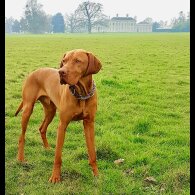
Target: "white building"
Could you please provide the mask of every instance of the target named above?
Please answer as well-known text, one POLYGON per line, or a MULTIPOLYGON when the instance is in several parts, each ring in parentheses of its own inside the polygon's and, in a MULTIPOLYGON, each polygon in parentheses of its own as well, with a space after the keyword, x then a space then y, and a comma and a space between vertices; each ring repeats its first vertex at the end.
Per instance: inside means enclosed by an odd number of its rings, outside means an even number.
POLYGON ((110 22, 109 20, 109 25, 108 32, 136 32, 136 21, 132 18, 127 15, 125 16, 127 17, 118 17, 118 15, 115 17, 111 18, 110 22))
POLYGON ((152 24, 151 24, 144 22, 138 22, 140 23, 136 24, 137 28, 137 32, 152 32, 152 24))
POLYGON ((151 24, 144 22, 136 23, 136 20, 133 18, 128 16, 128 14, 127 13, 126 17, 119 17, 117 13, 116 17, 111 18, 108 22, 108 23, 107 27, 98 25, 93 28, 92 31, 93 32, 152 32, 152 24, 151 24))

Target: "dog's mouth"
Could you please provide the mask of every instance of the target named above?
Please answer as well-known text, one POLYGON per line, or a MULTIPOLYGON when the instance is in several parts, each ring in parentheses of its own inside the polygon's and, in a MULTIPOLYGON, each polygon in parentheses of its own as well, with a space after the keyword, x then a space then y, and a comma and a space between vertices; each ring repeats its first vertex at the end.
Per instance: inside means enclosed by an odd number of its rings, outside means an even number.
POLYGON ((63 84, 66 85, 67 83, 62 75, 60 75, 60 84, 63 85, 63 84))
POLYGON ((60 79, 60 84, 63 85, 63 84, 66 85, 67 84, 65 80, 64 79, 60 79))
POLYGON ((66 80, 64 77, 60 76, 60 84, 62 85, 66 85, 66 84, 70 85, 74 85, 74 83, 67 81, 67 77, 66 80))

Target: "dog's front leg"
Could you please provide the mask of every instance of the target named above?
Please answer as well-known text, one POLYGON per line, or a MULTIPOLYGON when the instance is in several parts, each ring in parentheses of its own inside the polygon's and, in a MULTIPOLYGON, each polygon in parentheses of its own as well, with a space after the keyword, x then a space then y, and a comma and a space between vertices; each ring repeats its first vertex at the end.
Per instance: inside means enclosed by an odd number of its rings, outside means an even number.
POLYGON ((85 135, 88 152, 89 158, 89 164, 91 165, 94 176, 97 176, 98 174, 98 170, 96 160, 96 155, 94 139, 95 136, 94 131, 94 120, 92 120, 84 119, 83 122, 85 135))
POLYGON ((54 164, 53 168, 52 175, 49 180, 49 182, 55 183, 60 181, 61 166, 62 162, 62 157, 61 159, 62 154, 62 150, 65 136, 66 128, 68 124, 67 122, 63 122, 61 120, 57 131, 57 139, 55 153, 55 157, 54 164))

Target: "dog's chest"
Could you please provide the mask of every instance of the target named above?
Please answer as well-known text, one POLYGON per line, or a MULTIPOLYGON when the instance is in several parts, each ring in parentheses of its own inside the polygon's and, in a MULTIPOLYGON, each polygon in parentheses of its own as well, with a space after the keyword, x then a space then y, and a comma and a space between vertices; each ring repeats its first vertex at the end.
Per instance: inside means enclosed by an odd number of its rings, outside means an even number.
POLYGON ((72 120, 77 121, 77 120, 81 120, 85 119, 88 115, 88 111, 87 113, 85 106, 87 105, 85 105, 85 101, 80 101, 80 103, 78 104, 80 104, 79 108, 81 109, 77 110, 77 112, 74 112, 72 120))

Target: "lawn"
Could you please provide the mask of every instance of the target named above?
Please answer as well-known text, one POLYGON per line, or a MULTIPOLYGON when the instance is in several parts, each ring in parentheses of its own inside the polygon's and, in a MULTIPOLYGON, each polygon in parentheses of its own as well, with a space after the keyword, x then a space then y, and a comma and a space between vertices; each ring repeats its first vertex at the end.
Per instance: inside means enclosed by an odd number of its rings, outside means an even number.
POLYGON ((190 82, 189 73, 190 68, 189 51, 189 44, 190 38, 189 33, 150 33, 108 34, 94 34, 24 35, 6 35, 5 40, 6 48, 6 81, 5 85, 6 93, 6 111, 5 116, 6 130, 6 146, 5 150, 6 168, 6 194, 48 195, 67 194, 133 194, 137 195, 146 194, 190 194, 190 162, 189 111, 190 97, 189 86, 190 82), (104 68, 94 76, 98 92, 98 110, 95 124, 97 157, 99 169, 99 177, 94 179, 88 162, 82 122, 72 122, 68 127, 62 155, 62 183, 52 184, 47 181, 51 175, 53 164, 56 139, 56 130, 59 122, 58 113, 48 128, 48 140, 52 149, 44 150, 38 128, 43 118, 43 112, 41 104, 37 103, 31 116, 26 135, 25 152, 27 163, 21 164, 16 161, 18 140, 21 130, 20 122, 21 118, 21 113, 15 118, 14 114, 21 100, 21 88, 24 78, 32 71, 41 67, 59 67, 59 63, 64 53, 75 48, 82 48, 92 52, 99 58, 104 68), (124 159, 123 163, 116 165, 114 161, 120 158, 124 159))

